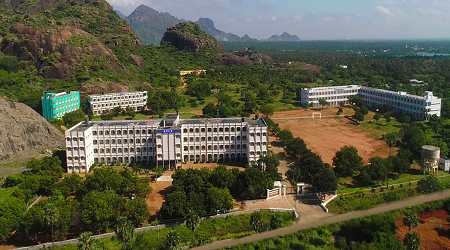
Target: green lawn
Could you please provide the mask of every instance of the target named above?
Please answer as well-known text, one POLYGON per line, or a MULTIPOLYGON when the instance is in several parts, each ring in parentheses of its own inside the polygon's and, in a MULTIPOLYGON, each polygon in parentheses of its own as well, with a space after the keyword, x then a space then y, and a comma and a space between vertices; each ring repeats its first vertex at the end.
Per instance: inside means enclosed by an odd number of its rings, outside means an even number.
POLYGON ((8 188, 0 188, 0 203, 4 201, 17 189, 18 189, 17 185, 16 187, 8 188))
MULTIPOLYGON (((338 184, 338 194, 342 194, 359 191, 373 188, 386 186, 386 183, 375 184, 371 183, 371 184, 364 183, 362 184, 353 182, 353 180, 350 176, 346 178, 340 178, 338 184)), ((395 179, 389 178, 389 185, 403 183, 407 183, 420 180, 425 177, 420 171, 415 169, 410 169, 409 173, 401 175, 399 178, 395 179)), ((437 177, 441 179, 442 178, 450 178, 449 172, 439 171, 437 177)))
POLYGON ((366 131, 372 134, 375 138, 380 139, 382 138, 383 134, 385 134, 393 132, 399 132, 401 129, 401 123, 399 122, 394 118, 391 119, 391 122, 387 123, 384 118, 380 119, 379 121, 373 120, 373 115, 370 114, 366 116, 366 120, 360 123, 360 125, 364 131, 366 131))

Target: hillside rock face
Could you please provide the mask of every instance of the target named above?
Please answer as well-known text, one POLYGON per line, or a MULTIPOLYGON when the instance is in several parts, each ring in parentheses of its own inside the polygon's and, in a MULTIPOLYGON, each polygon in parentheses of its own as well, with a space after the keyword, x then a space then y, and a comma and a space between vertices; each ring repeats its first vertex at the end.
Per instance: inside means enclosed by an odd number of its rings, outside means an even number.
POLYGON ((65 146, 64 135, 41 116, 32 109, 24 104, 6 100, 0 97, 0 161, 8 161, 20 157, 24 157, 28 158, 33 156, 41 150, 46 149, 50 150, 63 148, 65 146))
POLYGON ((178 24, 171 27, 166 31, 162 39, 161 44, 169 43, 180 50, 188 52, 198 52, 207 49, 215 49, 219 51, 224 51, 223 47, 217 42, 217 40, 207 34, 201 29, 199 25, 191 22, 184 22, 179 24, 178 24))
POLYGON ((276 42, 296 42, 300 41, 299 37, 295 35, 290 35, 289 33, 285 32, 280 35, 281 36, 275 35, 271 36, 267 41, 276 42))
POLYGON ((108 63, 109 68, 122 72, 124 68, 111 50, 93 36, 82 30, 71 27, 57 27, 49 29, 44 32, 34 27, 30 27, 20 23, 15 23, 8 32, 20 39, 16 40, 10 40, 6 45, 3 53, 15 56, 20 60, 27 61, 33 61, 40 72, 42 70, 43 76, 49 78, 57 78, 61 79, 70 77, 74 71, 80 70, 79 66, 77 62, 82 59, 96 58, 103 56, 108 63))
POLYGON ((249 60, 254 63, 259 64, 266 64, 271 62, 272 61, 270 57, 266 55, 257 53, 247 48, 245 48, 235 52, 235 56, 236 55, 240 57, 245 58, 249 60))
POLYGON ((235 42, 240 41, 246 41, 243 39, 236 35, 231 33, 227 33, 217 29, 216 28, 213 21, 211 19, 207 18, 199 18, 199 20, 195 23, 197 24, 208 34, 215 38, 216 40, 221 41, 235 42))

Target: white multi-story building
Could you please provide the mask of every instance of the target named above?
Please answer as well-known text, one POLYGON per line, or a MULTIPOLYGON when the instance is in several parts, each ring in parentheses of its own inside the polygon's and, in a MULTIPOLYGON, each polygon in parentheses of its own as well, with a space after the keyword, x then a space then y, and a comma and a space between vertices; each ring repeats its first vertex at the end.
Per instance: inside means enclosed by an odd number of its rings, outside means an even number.
POLYGON ((318 100, 322 99, 326 100, 330 106, 337 106, 342 102, 349 105, 349 97, 357 95, 360 88, 360 86, 354 85, 349 85, 347 86, 320 87, 318 88, 303 88, 301 91, 301 102, 304 107, 312 106, 317 107, 320 105, 318 100))
POLYGON ((89 98, 90 107, 94 115, 101 115, 104 111, 108 111, 113 109, 116 107, 120 107, 125 110, 128 107, 132 107, 136 110, 143 107, 147 104, 148 95, 146 90, 141 92, 117 93, 113 93, 97 95, 90 95, 89 98))
POLYGON ((66 132, 67 169, 69 173, 76 172, 87 172, 95 162, 108 164, 115 163, 138 163, 169 167, 179 166, 184 162, 197 162, 214 161, 255 163, 268 152, 268 131, 266 123, 258 117, 252 118, 189 119, 179 119, 178 115, 169 115, 163 120, 86 122, 80 123, 66 132))
POLYGON ((348 105, 350 96, 357 95, 362 98, 365 105, 368 106, 380 106, 384 104, 390 104, 394 112, 409 114, 419 118, 423 117, 423 110, 425 110, 428 115, 435 115, 440 116, 441 112, 441 99, 433 95, 433 92, 426 91, 423 96, 410 95, 405 92, 397 92, 372 88, 354 85, 350 85, 346 86, 338 86, 315 88, 308 88, 302 89, 302 93, 301 102, 303 106, 311 106, 316 107, 320 105, 318 100, 322 99, 326 100, 330 106, 337 106, 342 102, 348 105))

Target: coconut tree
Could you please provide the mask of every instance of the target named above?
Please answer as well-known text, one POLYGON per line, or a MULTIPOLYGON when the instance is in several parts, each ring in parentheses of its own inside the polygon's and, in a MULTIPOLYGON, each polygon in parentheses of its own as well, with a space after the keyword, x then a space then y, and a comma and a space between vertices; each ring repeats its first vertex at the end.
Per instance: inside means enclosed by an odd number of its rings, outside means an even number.
POLYGON ((411 232, 412 228, 416 228, 418 226, 419 222, 419 218, 417 214, 411 214, 406 216, 403 221, 404 225, 408 227, 410 232, 411 232))
POLYGON ((97 241, 92 237, 92 233, 90 232, 84 232, 82 233, 81 233, 78 239, 79 241, 77 248, 79 250, 92 250, 96 249, 96 247, 97 241))
POLYGON ((54 203, 48 203, 44 210, 44 218, 43 216, 45 223, 49 226, 51 226, 52 236, 52 246, 54 243, 54 225, 58 222, 59 218, 59 212, 57 208, 54 203))
POLYGON ((404 245, 407 250, 419 250, 420 248, 420 239, 416 233, 415 232, 413 233, 407 233, 403 241, 404 245))
POLYGON ((396 146, 397 143, 400 139, 398 133, 394 132, 386 134, 385 134, 383 138, 386 142, 390 148, 389 157, 391 156, 392 151, 392 147, 396 146))
POLYGON ((186 220, 186 225, 192 232, 192 245, 194 245, 195 236, 194 233, 200 224, 200 218, 196 212, 192 210, 188 213, 186 220))

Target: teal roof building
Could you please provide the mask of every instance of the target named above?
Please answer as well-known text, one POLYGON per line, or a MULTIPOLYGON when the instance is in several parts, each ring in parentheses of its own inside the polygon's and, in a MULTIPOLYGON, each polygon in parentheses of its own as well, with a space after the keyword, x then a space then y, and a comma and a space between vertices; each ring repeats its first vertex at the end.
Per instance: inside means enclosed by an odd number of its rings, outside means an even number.
POLYGON ((56 93, 46 93, 42 98, 43 117, 50 120, 58 119, 65 114, 78 110, 80 107, 80 93, 75 91, 70 92, 65 92, 54 94, 56 93))

